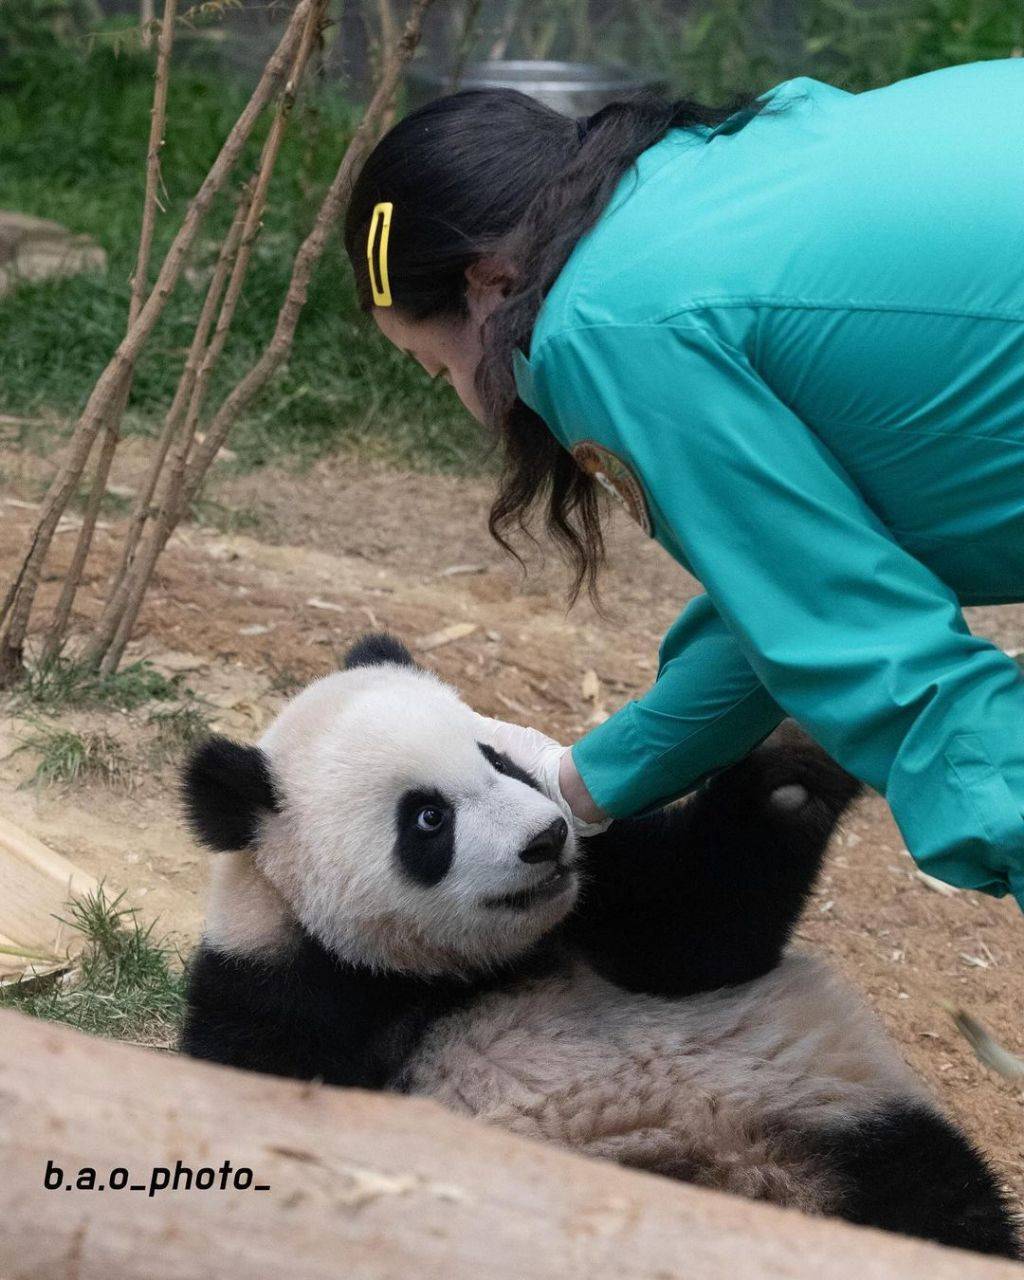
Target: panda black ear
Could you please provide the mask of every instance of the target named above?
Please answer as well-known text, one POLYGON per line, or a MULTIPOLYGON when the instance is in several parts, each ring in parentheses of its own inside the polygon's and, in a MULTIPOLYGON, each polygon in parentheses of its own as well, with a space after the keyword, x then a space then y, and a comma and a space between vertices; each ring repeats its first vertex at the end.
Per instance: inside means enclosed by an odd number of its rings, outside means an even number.
POLYGON ((415 667, 416 663, 411 653, 397 638, 385 632, 366 634, 356 641, 347 653, 344 664, 346 670, 359 667, 387 663, 415 667))
POLYGON ((212 849, 223 851, 242 849, 254 842, 261 817, 267 813, 279 811, 279 804, 267 757, 258 747, 245 745, 214 735, 194 751, 184 769, 182 783, 187 819, 196 837, 212 849))

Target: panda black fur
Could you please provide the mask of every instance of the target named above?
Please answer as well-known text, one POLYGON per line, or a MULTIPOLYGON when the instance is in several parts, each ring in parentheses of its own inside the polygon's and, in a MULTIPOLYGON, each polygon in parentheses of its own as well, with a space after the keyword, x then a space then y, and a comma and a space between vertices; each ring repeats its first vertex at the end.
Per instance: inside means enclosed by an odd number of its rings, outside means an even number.
POLYGON ((1018 1257, 1016 1229, 1002 1192, 982 1158, 925 1094, 866 1009, 821 961, 785 949, 837 820, 856 793, 856 784, 803 737, 770 743, 707 783, 685 804, 623 822, 578 847, 556 808, 513 763, 478 741, 477 721, 452 690, 420 668, 393 637, 371 636, 354 646, 345 671, 318 681, 288 705, 256 748, 214 739, 196 750, 184 777, 187 807, 196 835, 217 851, 205 937, 191 966, 183 1050, 197 1057, 291 1077, 423 1095, 507 1129, 673 1177, 985 1252, 1018 1257))

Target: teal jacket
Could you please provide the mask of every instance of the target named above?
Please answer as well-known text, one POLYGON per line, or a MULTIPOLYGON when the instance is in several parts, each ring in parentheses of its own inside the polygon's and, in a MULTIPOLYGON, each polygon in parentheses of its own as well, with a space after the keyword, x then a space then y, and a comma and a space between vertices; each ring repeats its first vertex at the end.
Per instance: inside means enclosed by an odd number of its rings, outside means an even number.
POLYGON ((590 233, 581 239, 543 304, 528 353, 515 364, 519 393, 563 444, 611 480, 663 547, 705 585, 664 638, 656 684, 574 745, 574 760, 595 801, 614 816, 629 815, 676 796, 749 750, 789 713, 849 771, 886 796, 911 853, 924 869, 951 884, 1024 900, 1024 677, 1014 660, 968 630, 960 606, 1024 600, 1024 59, 951 68, 856 96, 801 77, 771 91, 762 114, 740 113, 716 129, 676 130, 641 156, 590 233))

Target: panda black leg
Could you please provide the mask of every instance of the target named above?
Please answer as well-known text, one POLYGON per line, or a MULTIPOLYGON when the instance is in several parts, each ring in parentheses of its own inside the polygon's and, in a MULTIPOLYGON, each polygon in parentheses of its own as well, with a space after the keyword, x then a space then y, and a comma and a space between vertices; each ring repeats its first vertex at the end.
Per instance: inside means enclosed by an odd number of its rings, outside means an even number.
POLYGON ((957 1127, 925 1103, 910 1099, 895 1103, 853 1126, 831 1132, 820 1145, 829 1167, 838 1175, 841 1189, 836 1214, 852 1222, 928 1239, 945 1245, 1012 1258, 1022 1257, 1017 1227, 1004 1194, 988 1165, 957 1127))
POLYGON ((775 966, 814 882, 829 839, 840 816, 858 792, 860 786, 804 735, 788 731, 711 780, 685 804, 639 818, 615 822, 605 834, 587 841, 585 864, 586 883, 569 930, 600 970, 628 989, 661 994, 684 995, 751 980, 775 966))

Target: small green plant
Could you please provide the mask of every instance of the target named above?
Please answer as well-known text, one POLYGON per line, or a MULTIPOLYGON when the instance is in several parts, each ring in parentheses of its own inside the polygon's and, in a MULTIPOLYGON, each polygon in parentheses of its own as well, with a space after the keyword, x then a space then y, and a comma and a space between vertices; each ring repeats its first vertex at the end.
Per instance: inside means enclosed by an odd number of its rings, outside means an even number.
POLYGON ((148 702, 177 700, 182 696, 181 677, 167 678, 144 659, 105 676, 62 655, 29 667, 27 678, 15 694, 15 701, 41 712, 52 714, 68 708, 108 708, 124 711, 134 709, 148 702))
POLYGON ((152 924, 144 926, 138 921, 135 909, 123 905, 123 893, 111 899, 102 884, 95 893, 69 905, 64 922, 85 937, 84 947, 74 969, 43 987, 20 992, 16 986, 0 994, 0 1002, 34 1016, 68 1024, 91 1034, 169 1048, 176 1039, 184 1007, 184 979, 180 954, 163 939, 155 938, 152 924))
POLYGON ((22 748, 39 753, 40 759, 31 781, 40 785, 73 784, 88 781, 97 781, 111 787, 131 788, 134 779, 132 767, 119 742, 105 730, 78 732, 44 726, 23 741, 22 748))
POLYGON ((269 686, 270 692, 277 693, 290 697, 299 692, 309 681, 310 676, 304 676, 287 666, 279 666, 270 659, 269 664, 272 675, 269 686))
POLYGON ((178 760, 192 747, 209 734, 209 723, 200 708, 191 704, 185 704, 176 707, 151 713, 146 722, 156 730, 151 746, 154 763, 173 762, 178 760))
POLYGON ((211 499, 201 497, 192 504, 191 515, 196 524, 214 529, 227 535, 256 532, 264 528, 267 519, 266 514, 262 509, 255 507, 233 508, 211 499))

